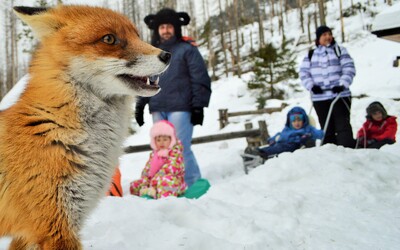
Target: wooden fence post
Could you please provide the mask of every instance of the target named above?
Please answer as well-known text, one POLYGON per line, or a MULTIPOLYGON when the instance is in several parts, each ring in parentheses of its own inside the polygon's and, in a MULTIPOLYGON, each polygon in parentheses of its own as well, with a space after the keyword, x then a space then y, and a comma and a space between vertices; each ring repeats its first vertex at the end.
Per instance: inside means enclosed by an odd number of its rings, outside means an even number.
POLYGON ((219 109, 219 115, 220 129, 224 128, 228 123, 228 109, 219 109))
POLYGON ((260 138, 262 142, 260 143, 266 142, 269 137, 270 137, 267 127, 265 120, 261 120, 259 121, 258 121, 260 133, 260 138))

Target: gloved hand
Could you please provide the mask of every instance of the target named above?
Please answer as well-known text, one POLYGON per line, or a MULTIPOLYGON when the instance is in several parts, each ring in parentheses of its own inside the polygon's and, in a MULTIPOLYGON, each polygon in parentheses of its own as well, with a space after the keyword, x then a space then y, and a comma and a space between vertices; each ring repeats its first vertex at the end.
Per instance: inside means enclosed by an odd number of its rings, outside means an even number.
POLYGON ((300 139, 301 144, 302 143, 305 143, 312 137, 310 133, 305 133, 307 134, 302 135, 300 139))
POLYGON ((144 114, 143 109, 140 109, 136 108, 135 113, 135 119, 139 126, 142 126, 144 123, 144 114))
POLYGON ((320 86, 316 85, 314 85, 311 89, 311 91, 315 94, 322 94, 323 92, 323 91, 320 86))
POLYGON ((332 92, 337 94, 338 93, 342 92, 342 91, 346 88, 342 85, 338 86, 334 86, 332 89, 332 92))
POLYGON ((201 125, 203 124, 204 116, 203 108, 192 108, 191 113, 191 123, 194 125, 201 125))

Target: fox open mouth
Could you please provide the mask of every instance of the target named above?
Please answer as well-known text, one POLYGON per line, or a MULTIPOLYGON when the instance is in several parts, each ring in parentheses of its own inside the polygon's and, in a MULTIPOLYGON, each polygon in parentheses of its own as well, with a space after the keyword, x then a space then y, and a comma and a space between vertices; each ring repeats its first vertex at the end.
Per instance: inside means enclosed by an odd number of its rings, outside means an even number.
POLYGON ((125 82, 125 83, 129 85, 129 87, 134 89, 140 92, 145 92, 149 93, 150 92, 157 93, 160 88, 158 84, 159 80, 159 76, 155 76, 145 77, 135 76, 127 74, 122 74, 117 76, 125 82))

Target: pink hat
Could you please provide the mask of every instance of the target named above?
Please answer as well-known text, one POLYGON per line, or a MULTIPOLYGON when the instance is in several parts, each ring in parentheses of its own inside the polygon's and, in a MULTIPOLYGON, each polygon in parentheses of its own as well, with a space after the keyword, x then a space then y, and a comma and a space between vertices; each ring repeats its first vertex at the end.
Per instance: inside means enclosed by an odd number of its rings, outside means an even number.
POLYGON ((151 142, 150 144, 152 149, 156 151, 155 137, 163 135, 164 136, 170 136, 171 138, 171 143, 168 148, 171 149, 176 143, 176 134, 175 129, 173 124, 166 120, 162 120, 154 124, 150 131, 151 142))

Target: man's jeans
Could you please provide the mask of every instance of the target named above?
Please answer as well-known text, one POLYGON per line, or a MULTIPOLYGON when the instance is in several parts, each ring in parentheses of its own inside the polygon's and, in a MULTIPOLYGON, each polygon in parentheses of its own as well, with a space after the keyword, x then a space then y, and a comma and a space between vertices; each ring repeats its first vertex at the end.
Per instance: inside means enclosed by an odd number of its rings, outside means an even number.
POLYGON ((191 122, 191 112, 152 112, 153 123, 162 120, 167 120, 172 123, 175 127, 178 139, 182 142, 183 146, 183 153, 185 168, 185 181, 188 186, 190 186, 200 178, 201 178, 201 175, 199 167, 195 157, 191 149, 191 143, 193 132, 193 125, 191 122))

